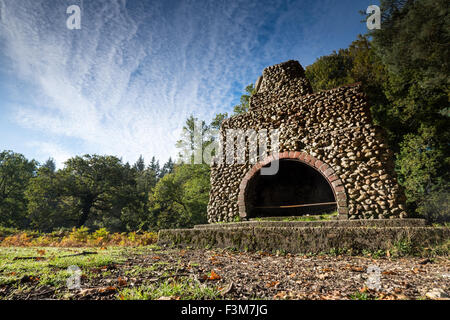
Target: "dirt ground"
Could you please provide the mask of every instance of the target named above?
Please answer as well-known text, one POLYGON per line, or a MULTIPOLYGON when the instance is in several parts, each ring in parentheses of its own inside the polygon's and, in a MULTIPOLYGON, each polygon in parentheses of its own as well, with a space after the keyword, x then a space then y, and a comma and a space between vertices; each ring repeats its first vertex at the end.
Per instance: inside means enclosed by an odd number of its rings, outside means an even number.
MULTIPOLYGON (((237 252, 228 250, 172 249, 150 248, 139 250, 120 250, 120 259, 113 259, 81 267, 80 288, 68 289, 65 283, 68 274, 62 275, 60 279, 42 283, 38 273, 28 271, 0 283, 0 299, 6 299, 363 299, 446 299, 450 293, 450 259, 445 257, 429 258, 372 258, 368 256, 324 255, 313 255, 309 256, 285 254, 276 255, 263 252, 237 252)), ((64 269, 65 265, 48 264, 46 272, 55 273, 64 269)), ((5 277, 14 273, 5 266, 0 272, 5 277)), ((11 264, 15 258, 11 258, 11 264)))

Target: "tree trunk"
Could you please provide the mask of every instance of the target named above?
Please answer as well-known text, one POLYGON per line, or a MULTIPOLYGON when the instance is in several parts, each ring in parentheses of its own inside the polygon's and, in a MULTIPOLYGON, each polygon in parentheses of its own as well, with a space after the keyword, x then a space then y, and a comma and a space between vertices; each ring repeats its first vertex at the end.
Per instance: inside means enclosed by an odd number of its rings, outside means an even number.
POLYGON ((87 200, 89 201, 85 201, 82 208, 82 213, 78 222, 77 227, 78 228, 79 228, 84 225, 87 220, 89 216, 90 210, 93 204, 93 201, 91 200, 87 200))

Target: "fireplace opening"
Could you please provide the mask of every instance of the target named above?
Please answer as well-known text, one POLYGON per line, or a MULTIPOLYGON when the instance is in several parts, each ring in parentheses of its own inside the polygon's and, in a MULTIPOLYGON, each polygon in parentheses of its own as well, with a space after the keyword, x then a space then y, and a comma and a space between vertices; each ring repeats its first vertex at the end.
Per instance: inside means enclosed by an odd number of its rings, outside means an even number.
POLYGON ((274 175, 261 175, 259 170, 249 181, 246 188, 245 197, 248 218, 261 217, 289 216, 312 215, 321 214, 335 211, 337 207, 334 193, 331 186, 322 174, 314 168, 300 161, 293 159, 281 159, 279 165, 279 171, 274 175))

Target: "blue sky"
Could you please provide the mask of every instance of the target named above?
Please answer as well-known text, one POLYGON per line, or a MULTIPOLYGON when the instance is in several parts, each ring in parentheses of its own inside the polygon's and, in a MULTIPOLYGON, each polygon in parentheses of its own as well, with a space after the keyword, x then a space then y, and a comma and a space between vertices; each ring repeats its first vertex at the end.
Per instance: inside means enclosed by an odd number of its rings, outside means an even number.
POLYGON ((230 112, 239 99, 246 85, 255 81, 265 67, 291 59, 298 60, 305 68, 319 57, 348 46, 358 34, 367 32, 360 11, 379 1, 351 0, 245 1, 93 0, 0 0, 0 148, 22 153, 41 162, 52 156, 60 167, 68 157, 89 153, 110 154, 122 157, 124 161, 133 162, 142 154, 147 161, 153 156, 163 161, 178 154, 175 146, 185 120, 190 114, 208 121, 218 112, 230 112), (75 4, 81 7, 81 30, 68 30, 66 8, 75 4))

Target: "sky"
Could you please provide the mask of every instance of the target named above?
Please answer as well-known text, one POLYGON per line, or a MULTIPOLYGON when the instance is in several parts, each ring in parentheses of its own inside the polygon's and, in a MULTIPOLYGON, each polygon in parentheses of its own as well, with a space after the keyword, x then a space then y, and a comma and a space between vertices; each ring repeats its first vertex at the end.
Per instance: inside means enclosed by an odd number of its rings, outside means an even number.
POLYGON ((0 0, 0 150, 12 150, 42 163, 50 157, 54 159, 58 167, 62 167, 65 160, 76 155, 90 154, 115 155, 133 164, 141 154, 148 163, 153 155, 162 162, 177 155, 176 142, 180 137, 185 120, 191 115, 208 122, 219 112, 231 112, 247 85, 256 81, 265 67, 292 59, 297 60, 305 67, 311 64, 319 57, 348 46, 357 36, 367 31, 364 16, 359 13, 379 1, 365 0, 338 0, 256 1, 142 0, 0 0), (81 10, 81 29, 69 29, 65 23, 70 16, 66 11, 70 5, 78 5, 81 10))

